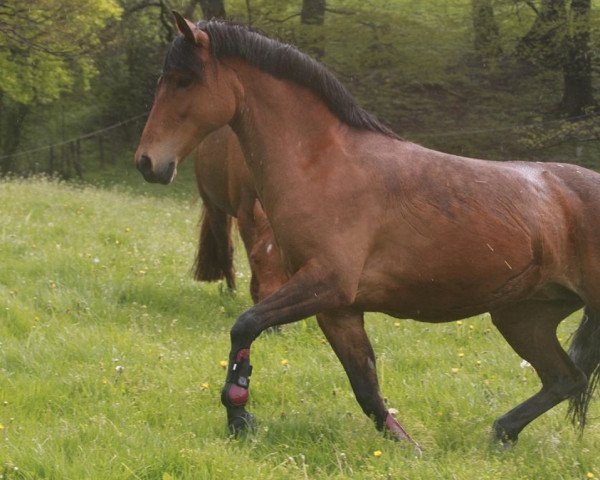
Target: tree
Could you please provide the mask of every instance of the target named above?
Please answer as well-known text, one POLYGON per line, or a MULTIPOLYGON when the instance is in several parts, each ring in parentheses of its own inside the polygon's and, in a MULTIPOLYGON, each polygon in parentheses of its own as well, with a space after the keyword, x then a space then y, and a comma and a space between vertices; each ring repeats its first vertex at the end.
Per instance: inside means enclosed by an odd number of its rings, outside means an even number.
POLYGON ((96 72, 92 53, 99 43, 99 34, 109 21, 119 17, 121 10, 115 0, 31 0, 27 2, 11 2, 0 0, 0 96, 2 103, 0 123, 4 133, 0 141, 2 148, 1 173, 5 174, 12 167, 10 155, 17 149, 21 133, 21 127, 32 105, 48 103, 59 98, 62 93, 69 91, 77 84, 85 89, 89 86, 89 80, 96 72))
POLYGON ((224 5, 223 0, 199 0, 200 5, 205 19, 218 18, 225 18, 226 14, 224 5))
POLYGON ((500 31, 494 15, 494 11, 491 0, 472 0, 472 15, 474 31, 474 47, 481 62, 484 66, 488 66, 493 65, 501 54, 502 50, 500 43, 500 31))
POLYGON ((301 23, 304 31, 304 35, 309 37, 303 39, 305 44, 304 47, 308 53, 319 59, 323 59, 325 52, 325 36, 323 30, 323 26, 325 18, 326 0, 303 0, 300 16, 301 23))
POLYGON ((590 28, 591 0, 543 0, 538 9, 533 2, 527 2, 536 13, 536 18, 530 29, 520 42, 517 51, 520 56, 531 63, 547 69, 563 69, 563 94, 559 105, 560 111, 570 117, 580 116, 595 105, 592 87, 592 58, 590 44, 590 28))
POLYGON ((323 25, 324 21, 325 12, 326 6, 326 0, 303 0, 301 14, 301 23, 308 25, 323 25))
POLYGON ((591 0, 571 0, 571 27, 565 43, 565 53, 562 67, 564 80, 563 95, 561 102, 561 110, 570 117, 582 116, 590 107, 595 106, 592 87, 592 56, 590 46, 590 20, 591 0))

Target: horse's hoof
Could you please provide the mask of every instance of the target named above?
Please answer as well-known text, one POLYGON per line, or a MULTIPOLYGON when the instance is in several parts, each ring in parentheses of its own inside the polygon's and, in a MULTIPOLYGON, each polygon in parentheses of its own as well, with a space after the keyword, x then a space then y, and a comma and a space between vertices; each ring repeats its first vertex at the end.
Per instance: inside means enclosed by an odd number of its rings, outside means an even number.
POLYGON ((228 419, 228 426, 230 433, 236 437, 246 432, 255 430, 256 424, 256 418, 248 412, 244 411, 239 414, 228 419))
POLYGON ((416 456, 420 458, 423 454, 422 450, 420 446, 404 429, 395 418, 392 414, 388 413, 385 422, 384 427, 385 425, 384 434, 387 436, 396 441, 402 442, 406 441, 413 445, 416 456))
POLYGON ((491 440, 494 446, 498 447, 501 451, 507 451, 511 449, 516 444, 518 437, 507 432, 505 428, 497 421, 495 421, 492 427, 491 440))

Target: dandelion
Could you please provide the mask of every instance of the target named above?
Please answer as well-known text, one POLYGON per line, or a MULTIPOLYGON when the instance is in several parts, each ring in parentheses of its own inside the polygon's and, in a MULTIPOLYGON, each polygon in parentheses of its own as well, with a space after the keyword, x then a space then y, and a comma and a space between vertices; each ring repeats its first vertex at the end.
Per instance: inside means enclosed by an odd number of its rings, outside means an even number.
POLYGON ((205 382, 201 384, 201 390, 208 390, 209 388, 209 384, 205 382))
POLYGON ((596 478, 593 472, 589 472, 586 474, 586 478, 588 479, 592 479, 596 478))
POLYGON ((453 374, 457 374, 459 372, 459 368, 453 367, 451 370, 451 371, 453 374))
POLYGON ((220 367, 224 369, 227 368, 228 364, 229 363, 225 360, 221 360, 220 363, 220 367))
POLYGON ((393 324, 395 325, 393 326, 400 327, 401 323, 397 321, 393 324))
POLYGON ((463 353, 462 351, 458 353, 459 358, 463 358, 464 356, 464 351, 463 353))
POLYGON ((384 453, 380 450, 377 450, 373 452, 373 454, 376 458, 380 458, 383 454, 384 453))
POLYGON ((282 359, 280 362, 282 366, 287 367, 289 363, 287 359, 282 359))
POLYGON ((462 326, 463 324, 463 322, 464 321, 460 320, 456 322, 457 326, 462 326))

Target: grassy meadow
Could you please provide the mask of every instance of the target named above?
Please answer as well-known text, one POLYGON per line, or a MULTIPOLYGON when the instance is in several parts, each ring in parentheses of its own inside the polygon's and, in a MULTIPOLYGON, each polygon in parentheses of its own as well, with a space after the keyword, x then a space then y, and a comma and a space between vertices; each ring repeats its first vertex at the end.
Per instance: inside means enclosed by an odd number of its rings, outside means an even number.
MULTIPOLYGON (((237 256, 239 291, 234 295, 224 292, 221 285, 194 283, 190 272, 195 250, 199 209, 189 182, 173 187, 149 186, 136 177, 137 186, 102 188, 43 180, 5 180, 0 183, 0 479, 346 479, 588 479, 600 477, 600 400, 593 404, 588 428, 581 438, 565 419, 566 405, 561 405, 527 427, 513 451, 502 452, 488 441, 492 420, 538 390, 538 380, 531 368, 525 368, 493 327, 488 315, 442 325, 428 325, 368 313, 367 326, 377 357, 382 390, 404 426, 423 445, 424 457, 415 458, 412 448, 384 439, 360 411, 341 367, 313 319, 286 326, 281 334, 262 335, 253 346, 254 370, 249 410, 259 418, 258 430, 240 439, 228 438, 219 397, 229 345, 229 329, 237 315, 251 304, 248 292, 248 269, 238 240, 237 256)), ((565 343, 580 318, 575 316, 562 323, 560 335, 565 343)))

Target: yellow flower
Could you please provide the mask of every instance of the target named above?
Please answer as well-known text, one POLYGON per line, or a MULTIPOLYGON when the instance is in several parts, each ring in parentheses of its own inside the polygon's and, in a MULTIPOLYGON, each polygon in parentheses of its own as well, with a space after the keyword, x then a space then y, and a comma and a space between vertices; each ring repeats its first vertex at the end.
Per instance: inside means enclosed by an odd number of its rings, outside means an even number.
POLYGON ((592 479, 596 478, 594 474, 595 473, 589 472, 586 474, 586 478, 588 479, 592 479))
POLYGON ((463 325, 463 321, 461 320, 460 320, 455 323, 459 326, 462 326, 463 325))
POLYGON ((285 367, 286 365, 287 367, 289 363, 287 359, 282 359, 280 363, 281 363, 281 365, 285 367))
POLYGON ((204 390, 208 390, 209 388, 209 384, 205 382, 201 384, 201 389, 204 390))
POLYGON ((3 430, 5 428, 3 424, 0 423, 0 430, 3 430))
POLYGON ((401 323, 397 321, 397 322, 394 323, 395 326, 398 327, 402 324, 401 323))
POLYGON ((225 360, 221 360, 220 362, 220 366, 224 369, 227 368, 228 364, 229 363, 225 360))
POLYGON ((459 352, 458 355, 461 359, 462 358, 464 357, 464 352, 459 352))
POLYGON ((454 367, 454 368, 451 369, 451 371, 453 374, 457 374, 459 372, 459 368, 454 367))
POLYGON ((377 458, 381 457, 383 454, 384 453, 380 450, 377 450, 373 452, 373 455, 377 458))

